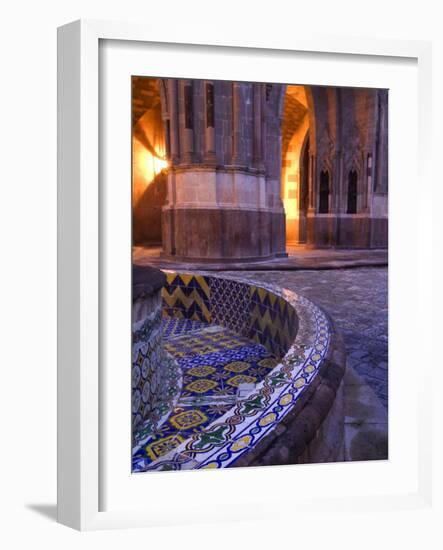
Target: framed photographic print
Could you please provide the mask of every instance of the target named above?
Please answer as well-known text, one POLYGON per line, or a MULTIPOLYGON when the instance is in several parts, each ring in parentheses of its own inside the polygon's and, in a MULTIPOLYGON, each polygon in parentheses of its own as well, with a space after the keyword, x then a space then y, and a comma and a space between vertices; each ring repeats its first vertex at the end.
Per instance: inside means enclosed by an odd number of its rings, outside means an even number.
POLYGON ((187 36, 164 37, 133 24, 81 21, 59 28, 59 371, 58 402, 59 521, 79 529, 91 529, 285 516, 295 509, 301 514, 331 506, 365 510, 426 505, 430 498, 429 439, 424 427, 430 414, 422 390, 430 371, 416 376, 416 358, 422 357, 420 313, 426 291, 426 277, 417 267, 427 250, 419 247, 420 198, 415 191, 418 172, 422 188, 429 186, 426 171, 430 47, 427 43, 299 36, 261 43, 243 40, 191 44, 187 36))

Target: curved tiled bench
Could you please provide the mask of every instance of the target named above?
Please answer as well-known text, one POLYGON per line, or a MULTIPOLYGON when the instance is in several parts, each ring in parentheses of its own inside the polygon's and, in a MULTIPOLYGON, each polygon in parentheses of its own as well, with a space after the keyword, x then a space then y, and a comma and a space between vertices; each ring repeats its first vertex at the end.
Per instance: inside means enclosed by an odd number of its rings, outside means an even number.
POLYGON ((239 399, 229 411, 209 425, 151 464, 148 470, 169 470, 213 468, 232 466, 279 464, 333 460, 340 459, 340 427, 343 423, 343 412, 340 407, 341 399, 335 399, 339 394, 345 366, 344 346, 327 315, 309 300, 291 291, 267 284, 257 284, 245 279, 214 275, 210 273, 186 273, 166 272, 167 281, 162 293, 164 315, 202 321, 223 326, 263 345, 281 361, 246 397, 239 399))
POLYGON ((280 358, 286 354, 298 331, 299 321, 296 309, 277 288, 273 289, 236 278, 221 277, 206 273, 187 273, 165 272, 167 280, 162 292, 164 315, 212 323, 224 327, 263 345, 272 353, 280 358))

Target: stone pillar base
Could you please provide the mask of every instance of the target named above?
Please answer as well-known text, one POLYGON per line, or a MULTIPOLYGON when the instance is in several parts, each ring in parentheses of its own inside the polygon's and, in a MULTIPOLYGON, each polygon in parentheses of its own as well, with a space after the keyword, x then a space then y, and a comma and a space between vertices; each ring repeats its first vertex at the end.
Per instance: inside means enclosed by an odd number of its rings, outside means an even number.
POLYGON ((163 244, 163 256, 179 260, 200 261, 250 261, 273 258, 285 255, 285 219, 284 212, 277 212, 266 210, 262 210, 227 208, 214 209, 210 208, 171 208, 165 207, 162 212, 163 244))

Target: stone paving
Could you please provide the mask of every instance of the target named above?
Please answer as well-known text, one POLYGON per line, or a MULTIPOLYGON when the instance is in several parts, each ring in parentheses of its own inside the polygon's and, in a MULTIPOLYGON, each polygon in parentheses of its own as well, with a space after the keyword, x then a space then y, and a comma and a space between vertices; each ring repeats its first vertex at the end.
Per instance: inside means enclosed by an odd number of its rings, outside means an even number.
MULTIPOLYGON (((387 268, 372 267, 347 269, 291 271, 245 271, 241 273, 242 277, 277 284, 302 294, 316 303, 331 315, 344 338, 347 352, 347 365, 353 368, 372 389, 387 410, 388 406, 388 311, 387 294, 388 272, 387 268)), ((230 273, 235 276, 237 271, 230 273)))
POLYGON ((388 263, 388 249, 342 249, 338 248, 318 249, 312 249, 303 245, 287 245, 286 250, 288 256, 284 257, 257 261, 247 261, 243 260, 238 262, 214 261, 215 260, 201 262, 195 261, 191 262, 172 258, 166 258, 162 256, 162 249, 158 246, 133 246, 133 262, 139 265, 151 265, 162 269, 199 270, 212 270, 216 271, 233 270, 238 271, 249 270, 253 271, 272 270, 314 270, 374 267, 386 267, 388 263))
POLYGON ((369 385, 351 368, 347 367, 344 378, 344 390, 343 394, 344 400, 344 461, 379 460, 388 460, 388 412, 369 385))

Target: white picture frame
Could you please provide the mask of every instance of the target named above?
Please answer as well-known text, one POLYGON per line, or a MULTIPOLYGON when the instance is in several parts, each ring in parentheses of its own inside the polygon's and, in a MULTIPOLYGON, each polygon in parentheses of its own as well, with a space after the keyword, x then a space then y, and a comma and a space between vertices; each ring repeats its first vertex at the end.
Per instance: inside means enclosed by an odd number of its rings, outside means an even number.
MULTIPOLYGON (((100 348, 103 308, 109 289, 108 283, 102 285, 103 269, 110 265, 108 261, 126 260, 125 251, 130 244, 126 235, 112 260, 104 259, 103 232, 109 230, 108 222, 99 221, 112 215, 116 196, 104 204, 100 186, 99 166, 101 149, 99 120, 100 106, 99 86, 101 57, 99 44, 110 40, 128 49, 140 43, 189 48, 190 39, 185 30, 170 36, 160 28, 156 30, 135 24, 95 21, 78 21, 60 28, 58 35, 58 221, 58 276, 59 280, 58 331, 58 519, 60 523, 82 530, 183 523, 194 521, 237 520, 240 512, 225 507, 230 493, 220 495, 221 506, 208 507, 196 501, 184 512, 164 498, 174 483, 184 491, 201 486, 193 472, 178 474, 155 474, 142 482, 150 486, 153 502, 145 507, 137 506, 127 490, 119 505, 103 510, 103 484, 112 482, 109 477, 110 466, 102 465, 105 446, 103 424, 107 409, 104 404, 112 393, 103 394, 103 355, 100 348)), ((397 61, 411 60, 417 71, 418 97, 416 104, 418 136, 417 158, 412 154, 411 165, 418 167, 420 186, 431 194, 429 151, 430 119, 431 45, 427 42, 367 39, 346 37, 309 36, 298 33, 296 37, 258 39, 214 36, 207 43, 205 37, 193 37, 194 46, 210 60, 214 47, 224 48, 231 58, 248 51, 272 52, 283 57, 292 52, 346 59, 387 59, 394 66, 397 61)), ((399 479, 397 488, 385 493, 353 494, 354 483, 364 471, 361 464, 311 466, 304 476, 311 476, 314 467, 320 484, 324 484, 333 469, 335 476, 349 476, 347 491, 339 493, 333 482, 326 493, 315 490, 310 498, 284 494, 283 500, 303 509, 303 514, 333 506, 343 512, 357 507, 364 510, 430 507, 432 489, 430 440, 431 403, 423 390, 432 377, 430 360, 421 381, 414 386, 413 426, 418 427, 414 442, 417 455, 399 479), (410 482, 401 486, 407 475, 410 482)), ((241 519, 258 519, 263 516, 266 501, 279 498, 270 488, 277 483, 283 485, 295 467, 266 469, 266 475, 256 469, 235 469, 228 472, 202 472, 205 486, 218 483, 213 474, 224 474, 222 482, 231 491, 242 482, 250 488, 254 506, 240 510, 241 519), (258 474, 266 477, 266 491, 254 491, 258 474)), ((423 297, 429 295, 426 272, 419 270, 402 284, 417 284, 417 296, 413 301, 417 312, 426 306, 423 297)), ((421 263, 429 261, 430 247, 420 247, 412 238, 409 253, 421 263)), ((201 63, 192 74, 180 63, 173 75, 165 69, 167 76, 197 77, 205 69, 201 63)), ((382 465, 372 464, 370 475, 393 475, 382 465)), ((421 231, 429 230, 430 219, 418 208, 421 231)), ((114 284, 128 283, 128 269, 114 284)), ((401 261, 391 249, 390 255, 397 267, 401 261)), ((129 301, 122 317, 128 319, 129 301)), ((395 423, 390 416, 390 425, 395 436, 395 423)), ((236 67, 232 72, 232 79, 239 78, 236 67)), ((120 402, 116 410, 126 415, 120 402)), ((411 371, 416 355, 409 360, 411 371)), ((391 322, 390 331, 397 331, 391 322)))

